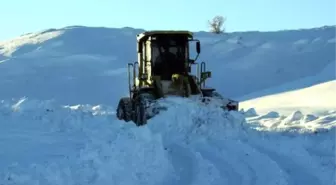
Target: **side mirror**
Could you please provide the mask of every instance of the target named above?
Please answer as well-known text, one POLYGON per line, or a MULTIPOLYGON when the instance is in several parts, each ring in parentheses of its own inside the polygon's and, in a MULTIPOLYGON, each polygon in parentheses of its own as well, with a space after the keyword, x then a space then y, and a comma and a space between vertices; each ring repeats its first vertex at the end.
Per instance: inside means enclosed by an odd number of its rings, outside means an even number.
POLYGON ((200 43, 198 40, 196 43, 196 49, 198 55, 201 51, 201 48, 200 43))

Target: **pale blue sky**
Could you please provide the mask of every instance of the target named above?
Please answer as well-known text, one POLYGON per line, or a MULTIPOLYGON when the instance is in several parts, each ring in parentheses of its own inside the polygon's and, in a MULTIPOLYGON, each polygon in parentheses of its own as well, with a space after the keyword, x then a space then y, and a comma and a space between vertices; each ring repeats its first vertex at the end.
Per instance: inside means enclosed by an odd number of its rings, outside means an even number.
POLYGON ((123 27, 127 26, 149 30, 152 29, 187 29, 194 31, 207 30, 207 21, 216 15, 222 15, 227 17, 226 27, 228 32, 237 31, 257 30, 264 31, 317 27, 327 25, 335 25, 335 0, 164 0, 66 0, 1 0, 0 7, 2 20, 0 32, 0 40, 6 39, 20 35, 24 33, 37 31, 49 28, 58 28, 73 25, 98 26, 109 27, 123 27))

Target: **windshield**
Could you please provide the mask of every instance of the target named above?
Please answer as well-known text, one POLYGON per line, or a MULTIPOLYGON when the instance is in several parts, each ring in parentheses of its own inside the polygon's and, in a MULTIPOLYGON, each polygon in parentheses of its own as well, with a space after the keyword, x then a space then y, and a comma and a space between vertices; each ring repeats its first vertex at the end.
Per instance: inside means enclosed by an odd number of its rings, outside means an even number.
POLYGON ((152 59, 155 61, 158 57, 164 53, 168 52, 172 54, 177 58, 182 61, 185 61, 187 58, 186 42, 179 42, 175 40, 171 40, 167 42, 163 42, 153 41, 152 44, 152 59))
POLYGON ((170 79, 172 74, 176 73, 179 74, 183 73, 186 69, 185 68, 185 61, 187 61, 188 52, 187 47, 188 41, 176 38, 171 38, 164 40, 162 40, 164 39, 152 41, 151 45, 151 49, 152 55, 151 54, 153 69, 153 74, 162 76, 163 74, 162 78, 169 79, 170 79))

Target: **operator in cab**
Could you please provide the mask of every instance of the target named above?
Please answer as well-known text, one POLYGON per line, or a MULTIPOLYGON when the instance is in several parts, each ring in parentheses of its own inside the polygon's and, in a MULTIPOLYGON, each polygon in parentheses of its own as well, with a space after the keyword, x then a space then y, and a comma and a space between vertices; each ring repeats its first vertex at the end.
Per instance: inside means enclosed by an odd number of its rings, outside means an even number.
POLYGON ((168 44, 162 44, 158 49, 160 50, 159 55, 155 60, 155 70, 161 76, 162 80, 171 80, 173 74, 179 74, 183 73, 184 69, 184 65, 183 58, 181 61, 181 59, 177 53, 175 54, 171 52, 170 52, 168 44))

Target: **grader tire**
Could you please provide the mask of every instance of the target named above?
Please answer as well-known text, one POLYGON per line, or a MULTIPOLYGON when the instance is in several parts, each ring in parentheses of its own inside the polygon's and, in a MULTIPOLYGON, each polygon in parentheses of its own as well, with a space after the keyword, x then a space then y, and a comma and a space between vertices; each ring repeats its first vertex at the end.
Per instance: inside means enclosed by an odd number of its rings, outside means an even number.
POLYGON ((127 122, 131 121, 132 110, 131 99, 127 97, 120 99, 116 113, 117 117, 119 120, 123 120, 127 122))

